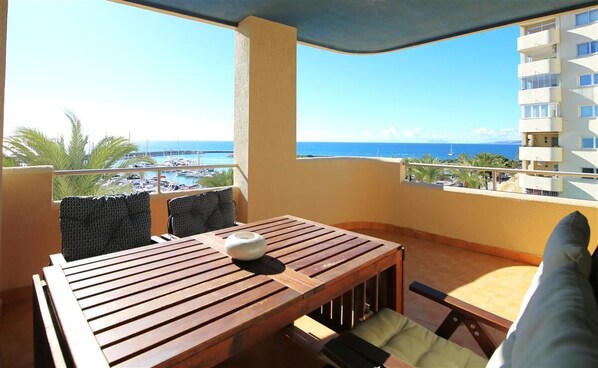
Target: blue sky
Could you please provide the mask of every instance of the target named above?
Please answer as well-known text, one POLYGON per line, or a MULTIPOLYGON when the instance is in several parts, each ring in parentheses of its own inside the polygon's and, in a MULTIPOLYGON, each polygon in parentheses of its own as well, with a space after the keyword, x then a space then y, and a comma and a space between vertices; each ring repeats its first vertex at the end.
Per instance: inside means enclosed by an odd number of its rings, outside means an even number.
MULTIPOLYGON (((233 140, 234 82, 234 30, 165 15, 103 0, 19 0, 9 2, 5 119, 4 135, 9 135, 19 126, 35 127, 54 137, 69 131, 69 124, 63 112, 67 109, 74 111, 82 120, 85 132, 95 141, 106 134, 130 136, 132 140, 233 140)), ((517 103, 519 55, 516 50, 518 27, 514 26, 385 54, 361 56, 341 54, 298 45, 297 62, 297 136, 300 141, 431 142, 488 142, 521 138, 517 130, 520 111, 517 103)))

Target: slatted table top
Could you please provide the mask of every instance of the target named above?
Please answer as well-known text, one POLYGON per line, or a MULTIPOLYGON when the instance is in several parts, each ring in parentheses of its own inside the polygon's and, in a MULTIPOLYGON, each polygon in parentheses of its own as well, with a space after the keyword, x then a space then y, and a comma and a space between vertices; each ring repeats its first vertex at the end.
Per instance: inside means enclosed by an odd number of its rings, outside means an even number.
POLYGON ((356 272, 376 272, 394 263, 399 245, 291 216, 284 216, 187 238, 71 262, 65 262, 45 268, 44 274, 57 315, 75 362, 81 366, 102 366, 211 365, 219 362, 249 345, 252 339, 272 333, 335 295, 325 295, 335 284, 347 283, 356 272), (267 239, 267 254, 258 260, 246 262, 234 261, 224 253, 224 241, 231 234, 242 230, 258 232, 267 239))

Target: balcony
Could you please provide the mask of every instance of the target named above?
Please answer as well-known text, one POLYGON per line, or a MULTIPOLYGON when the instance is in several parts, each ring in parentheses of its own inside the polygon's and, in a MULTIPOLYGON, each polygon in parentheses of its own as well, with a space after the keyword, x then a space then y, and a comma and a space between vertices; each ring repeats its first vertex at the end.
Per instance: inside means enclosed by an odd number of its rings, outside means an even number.
MULTIPOLYGON (((514 320, 524 292, 535 269, 532 265, 543 251, 545 237, 536 234, 548 234, 558 218, 574 210, 582 211, 592 222, 598 221, 598 204, 590 201, 575 201, 556 198, 533 198, 520 194, 479 191, 462 188, 448 188, 401 181, 405 174, 402 161, 393 159, 324 158, 295 160, 285 170, 285 174, 293 178, 286 186, 270 186, 268 194, 280 200, 267 202, 267 209, 276 213, 290 213, 400 242, 408 248, 406 283, 415 279, 447 291, 476 305, 487 305, 489 310, 514 320), (487 291, 493 282, 503 290, 505 283, 513 286, 506 300, 497 302, 497 296, 487 291), (470 274, 456 266, 463 261, 476 265, 470 274), (547 215, 541 217, 533 215, 538 208, 547 215), (312 177, 321 178, 315 186, 312 177), (301 200, 309 193, 310 201, 301 200), (350 176, 353 180, 337 180, 350 176)), ((4 287, 5 317, 0 320, 0 333, 18 336, 2 347, 3 360, 8 349, 30 349, 21 353, 29 357, 31 353, 31 330, 21 328, 30 318, 30 276, 48 264, 48 255, 60 251, 60 232, 58 224, 58 204, 51 201, 53 169, 49 167, 4 169, 2 187, 4 202, 3 224, 7 230, 3 235, 3 257, 12 261, 2 267, 4 287)), ((406 315, 431 326, 438 325, 443 316, 443 310, 426 307, 417 297, 406 295, 406 315)), ((166 200, 181 193, 164 193, 151 196, 152 232, 158 234, 166 231, 166 200)), ((287 354, 297 355, 302 367, 318 366, 280 335, 268 340, 269 346, 279 346, 287 354)), ((248 357, 242 353, 223 365, 231 368, 248 357)), ((243 201, 242 189, 233 186, 236 203, 243 201)), ((18 360, 12 351, 8 356, 9 367, 18 360)), ((596 244, 597 235, 593 233, 592 244, 596 244)), ((268 177, 275 173, 276 169, 269 169, 268 177)), ((277 354, 273 359, 285 359, 277 354)))
POLYGON ((535 189, 539 190, 557 192, 563 192, 563 179, 561 178, 546 177, 529 175, 521 175, 519 178, 519 184, 521 188, 535 189))
POLYGON ((562 102, 562 91, 560 87, 548 87, 544 88, 538 88, 534 89, 520 90, 518 96, 519 105, 528 104, 558 102, 562 102))
POLYGON ((561 74, 561 60, 557 58, 550 58, 548 59, 540 60, 532 62, 520 64, 518 66, 518 77, 521 78, 541 74, 561 74))
POLYGON ((527 35, 521 36, 517 39, 517 51, 521 53, 531 54, 532 53, 538 53, 546 50, 552 48, 553 45, 560 43, 560 33, 559 29, 554 28, 546 30, 527 35))
POLYGON ((524 133, 530 133, 553 132, 562 132, 562 117, 553 117, 551 118, 525 119, 519 119, 519 132, 524 133))
MULTIPOLYGON (((235 95, 235 155, 236 159, 234 197, 239 207, 239 221, 248 222, 285 214, 290 214, 395 240, 405 244, 408 249, 406 279, 423 281, 512 320, 544 247, 546 237, 560 218, 575 210, 582 212, 592 225, 598 222, 598 204, 594 201, 565 200, 558 198, 533 198, 520 194, 497 192, 481 192, 464 188, 449 188, 405 182, 404 164, 397 159, 334 158, 296 159, 296 76, 295 57, 297 40, 291 28, 249 17, 240 26, 243 37, 253 38, 251 42, 239 42, 236 64, 238 74, 235 95), (469 265, 465 270, 459 265, 464 262, 469 265), (249 55, 253 65, 249 69, 249 55), (371 229, 385 230, 371 233, 371 229)), ((48 263, 48 255, 60 252, 61 239, 57 203, 52 201, 52 179, 54 175, 51 167, 31 167, 25 168, 3 169, 0 186, 3 211, 0 256, 0 300, 4 302, 4 316, 0 320, 0 366, 31 366, 31 275, 40 272, 48 263)), ((311 366, 300 360, 305 354, 292 349, 269 349, 283 343, 278 335, 260 344, 267 349, 243 353, 224 365, 270 366, 311 366), (286 354, 294 354, 299 360, 291 359, 275 360, 286 354)), ((406 294, 406 315, 429 325, 438 325, 437 320, 444 317, 441 309, 427 310, 418 299, 406 294)), ((158 234, 166 232, 166 200, 181 193, 161 193, 151 196, 152 232, 158 234)), ((598 244, 598 235, 593 231, 589 244, 598 244)), ((556 150, 552 148, 529 147, 533 149, 556 150)))
POLYGON ((563 149, 560 147, 519 147, 519 160, 532 161, 555 162, 562 162, 563 149))

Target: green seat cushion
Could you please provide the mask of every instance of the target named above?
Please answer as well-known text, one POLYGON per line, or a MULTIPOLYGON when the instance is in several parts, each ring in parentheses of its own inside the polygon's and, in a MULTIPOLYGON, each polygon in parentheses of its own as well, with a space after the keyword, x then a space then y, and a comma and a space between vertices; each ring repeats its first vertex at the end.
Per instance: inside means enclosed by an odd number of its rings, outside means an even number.
POLYGON ((440 337, 419 324, 410 320, 404 316, 386 308, 379 311, 375 315, 356 326, 351 332, 354 334, 400 359, 416 367, 484 367, 488 360, 467 349, 440 337))

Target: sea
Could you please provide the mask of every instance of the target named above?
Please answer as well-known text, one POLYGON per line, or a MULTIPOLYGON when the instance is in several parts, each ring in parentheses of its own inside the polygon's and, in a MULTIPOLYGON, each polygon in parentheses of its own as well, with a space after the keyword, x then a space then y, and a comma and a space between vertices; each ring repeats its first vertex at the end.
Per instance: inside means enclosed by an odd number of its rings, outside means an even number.
MULTIPOLYGON (((479 143, 475 144, 453 143, 380 143, 330 142, 297 142, 297 155, 306 156, 322 156, 326 157, 339 156, 378 157, 411 158, 420 158, 427 154, 429 154, 442 160, 456 158, 463 152, 469 156, 484 152, 499 154, 509 159, 517 159, 520 142, 498 143, 479 143), (454 156, 448 154, 452 151, 454 156)), ((233 162, 231 154, 235 142, 229 141, 145 141, 136 143, 141 152, 163 152, 192 150, 193 151, 227 151, 215 153, 205 153, 198 156, 194 155, 176 156, 188 159, 195 163, 200 160, 202 164, 229 164, 233 162)), ((157 162, 162 162, 166 159, 174 157, 172 155, 156 156, 157 162)))
MULTIPOLYGON (((453 143, 380 143, 330 142, 297 142, 297 155, 304 156, 325 157, 346 156, 369 157, 414 158, 421 158, 428 153, 441 160, 453 159, 464 153, 470 156, 483 152, 499 154, 509 159, 517 159, 520 142, 498 143, 479 143, 475 144, 453 143), (454 155, 450 156, 451 149, 454 155)), ((136 141, 140 152, 157 152, 161 154, 153 157, 159 165, 168 159, 179 158, 189 160, 192 165, 208 165, 233 164, 232 152, 234 147, 234 141, 153 141, 136 141), (189 155, 177 153, 183 151, 201 151, 206 153, 189 155)), ((195 183, 197 179, 187 178, 171 173, 167 173, 167 180, 188 184, 195 183)))

